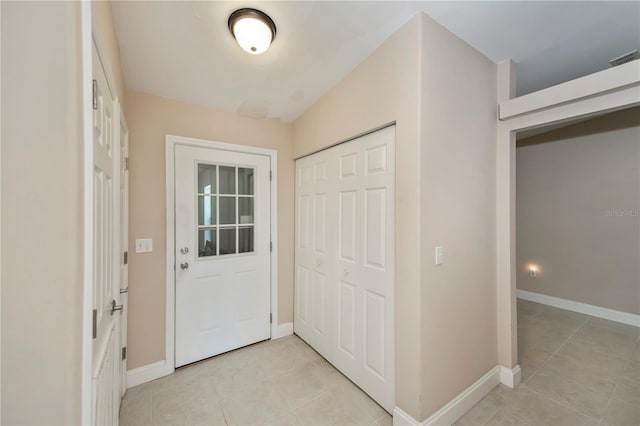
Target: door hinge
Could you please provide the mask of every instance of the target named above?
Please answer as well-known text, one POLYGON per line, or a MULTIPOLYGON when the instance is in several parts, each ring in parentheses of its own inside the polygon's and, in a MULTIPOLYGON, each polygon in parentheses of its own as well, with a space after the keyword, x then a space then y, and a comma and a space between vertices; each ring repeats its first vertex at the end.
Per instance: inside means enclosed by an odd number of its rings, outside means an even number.
POLYGON ((127 171, 129 170, 129 159, 130 158, 126 157, 124 159, 124 170, 127 171))
POLYGON ((270 325, 273 321, 273 316, 271 312, 270 315, 270 325))
POLYGON ((127 349, 126 347, 122 347, 122 360, 125 360, 126 358, 127 349))
POLYGON ((92 324, 92 337, 93 339, 97 338, 97 309, 93 309, 92 324))
POLYGON ((128 265, 128 251, 125 251, 123 254, 123 263, 124 265, 128 265))
POLYGON ((272 181, 272 172, 270 169, 269 174, 270 181, 272 181))
POLYGON ((273 244, 274 243, 270 242, 270 252, 274 251, 273 250, 273 244))
POLYGON ((92 105, 94 110, 97 110, 98 108, 97 93, 97 80, 94 79, 92 82, 92 105))

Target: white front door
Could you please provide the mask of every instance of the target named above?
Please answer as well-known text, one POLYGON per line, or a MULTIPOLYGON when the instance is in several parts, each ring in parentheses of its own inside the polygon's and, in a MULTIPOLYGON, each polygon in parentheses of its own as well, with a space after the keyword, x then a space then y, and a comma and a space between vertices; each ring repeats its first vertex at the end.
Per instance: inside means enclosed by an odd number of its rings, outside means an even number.
POLYGON ((177 367, 270 338, 270 158, 266 156, 180 145, 175 146, 175 246, 176 320, 175 363, 177 367))
POLYGON ((93 75, 96 92, 93 119, 93 191, 93 335, 92 382, 93 423, 100 425, 114 425, 118 423, 118 412, 120 397, 120 380, 118 362, 120 352, 118 310, 120 281, 114 273, 118 268, 119 260, 113 255, 117 253, 118 236, 115 230, 116 205, 113 198, 117 196, 116 186, 118 181, 117 158, 119 154, 118 134, 119 120, 114 113, 115 108, 114 95, 108 84, 105 72, 97 50, 94 44, 93 51, 93 75))
POLYGON ((296 161, 296 261, 294 319, 294 331, 388 411, 392 411, 395 404, 394 343, 394 260, 395 247, 394 230, 394 159, 395 127, 391 126, 296 161))

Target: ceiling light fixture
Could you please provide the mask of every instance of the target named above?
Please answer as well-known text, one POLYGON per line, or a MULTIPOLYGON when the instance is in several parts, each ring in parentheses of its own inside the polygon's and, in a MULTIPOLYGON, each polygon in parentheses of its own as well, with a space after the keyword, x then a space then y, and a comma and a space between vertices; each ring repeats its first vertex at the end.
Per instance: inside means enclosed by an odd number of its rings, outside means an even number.
POLYGON ((261 11, 249 8, 235 10, 230 16, 228 22, 228 26, 231 33, 242 49, 252 54, 261 54, 267 50, 275 37, 276 33, 276 27, 273 21, 268 15, 261 11))

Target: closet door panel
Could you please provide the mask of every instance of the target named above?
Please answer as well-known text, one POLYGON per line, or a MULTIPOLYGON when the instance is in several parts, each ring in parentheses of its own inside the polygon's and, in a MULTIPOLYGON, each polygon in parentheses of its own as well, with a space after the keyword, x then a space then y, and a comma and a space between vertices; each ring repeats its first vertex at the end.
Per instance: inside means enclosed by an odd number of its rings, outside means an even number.
POLYGON ((296 161, 296 288, 294 324, 295 332, 388 411, 392 410, 395 404, 394 328, 394 202, 394 150, 395 127, 392 126, 296 161))

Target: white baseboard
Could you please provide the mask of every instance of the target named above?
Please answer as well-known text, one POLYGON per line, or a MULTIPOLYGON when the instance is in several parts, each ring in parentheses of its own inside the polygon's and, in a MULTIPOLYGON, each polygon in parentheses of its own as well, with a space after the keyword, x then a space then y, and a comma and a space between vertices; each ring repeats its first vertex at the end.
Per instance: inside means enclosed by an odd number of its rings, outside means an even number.
POLYGON ((563 309, 593 316, 638 327, 640 327, 640 315, 633 314, 588 304, 583 303, 523 290, 517 290, 517 298, 547 305, 563 309))
POLYGON ((519 385, 521 381, 521 369, 519 365, 516 365, 513 369, 509 369, 503 366, 499 366, 500 370, 500 383, 512 389, 519 385))
POLYGON ((398 407, 396 406, 393 411, 392 420, 393 422, 393 426, 415 426, 421 424, 407 413, 398 407))
POLYGON ((293 334, 293 322, 289 322, 287 323, 279 324, 276 329, 276 330, 275 334, 270 338, 273 339, 273 340, 291 335, 293 334))
POLYGON ((501 382, 501 366, 496 366, 444 406, 437 411, 423 422, 419 422, 401 409, 397 407, 394 408, 393 415, 393 426, 399 426, 436 425, 440 426, 453 424, 491 391, 496 386, 501 382))
POLYGON ((156 362, 127 371, 127 389, 165 376, 174 373, 174 366, 169 364, 166 360, 156 362))

